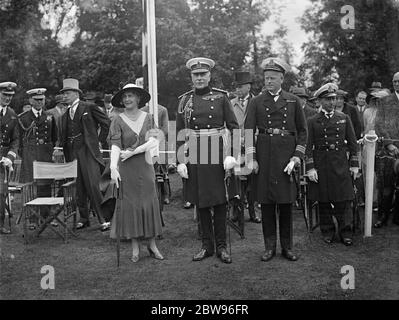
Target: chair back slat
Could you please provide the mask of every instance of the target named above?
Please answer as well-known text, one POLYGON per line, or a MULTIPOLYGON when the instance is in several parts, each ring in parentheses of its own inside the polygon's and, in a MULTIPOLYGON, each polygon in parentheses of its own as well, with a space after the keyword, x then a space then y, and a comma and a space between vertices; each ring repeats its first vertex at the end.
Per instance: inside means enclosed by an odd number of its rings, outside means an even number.
POLYGON ((45 179, 52 179, 59 180, 71 178, 77 178, 77 160, 66 163, 59 163, 45 162, 33 161, 33 176, 34 180, 45 179))
POLYGON ((16 159, 14 162, 13 166, 13 170, 10 172, 9 179, 9 185, 18 184, 20 181, 21 163, 21 159, 16 159))

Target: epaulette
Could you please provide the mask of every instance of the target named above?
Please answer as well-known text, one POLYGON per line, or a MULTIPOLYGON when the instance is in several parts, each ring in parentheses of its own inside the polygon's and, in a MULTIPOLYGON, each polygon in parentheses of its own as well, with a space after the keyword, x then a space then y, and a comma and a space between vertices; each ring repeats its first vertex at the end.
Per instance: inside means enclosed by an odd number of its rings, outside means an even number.
POLYGON ((180 99, 185 96, 194 92, 194 90, 189 90, 191 91, 186 92, 178 97, 178 99, 180 99))
POLYGON ((227 95, 228 93, 229 92, 218 88, 212 88, 212 91, 215 91, 223 93, 227 95))

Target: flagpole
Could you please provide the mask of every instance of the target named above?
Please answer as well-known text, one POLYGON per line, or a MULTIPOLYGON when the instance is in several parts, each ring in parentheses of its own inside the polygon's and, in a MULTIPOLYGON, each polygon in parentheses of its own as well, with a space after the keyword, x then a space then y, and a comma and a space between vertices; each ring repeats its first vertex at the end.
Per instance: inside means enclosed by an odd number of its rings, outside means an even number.
POLYGON ((155 0, 144 0, 145 2, 146 13, 147 29, 147 51, 148 73, 148 88, 151 95, 151 99, 149 103, 149 110, 151 114, 153 114, 155 124, 158 128, 158 100, 157 77, 157 66, 156 43, 155 13, 155 0))

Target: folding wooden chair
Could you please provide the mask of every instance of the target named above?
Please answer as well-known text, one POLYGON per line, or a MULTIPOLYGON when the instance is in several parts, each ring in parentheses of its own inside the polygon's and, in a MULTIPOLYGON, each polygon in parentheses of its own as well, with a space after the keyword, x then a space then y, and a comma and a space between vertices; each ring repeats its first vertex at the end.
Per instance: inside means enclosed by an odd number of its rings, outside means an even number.
POLYGON ((48 227, 67 242, 68 233, 76 237, 74 230, 77 218, 76 192, 77 160, 72 161, 74 162, 64 163, 38 162, 33 161, 33 175, 34 181, 23 185, 22 192, 24 223, 24 232, 25 242, 27 243, 29 239, 28 228, 28 223, 32 218, 38 221, 38 228, 32 233, 37 237, 48 227), (52 180, 52 186, 56 186, 58 181, 63 181, 69 179, 74 179, 61 185, 63 197, 57 197, 57 187, 52 187, 52 197, 37 197, 37 185, 40 180, 52 180), (48 207, 49 215, 43 219, 41 213, 41 208, 48 207), (63 231, 56 228, 50 223, 57 221, 63 231), (73 217, 73 225, 72 230, 68 225, 68 220, 73 217), (63 218, 58 217, 63 213, 63 218))
MULTIPOLYGON (((21 159, 18 159, 14 161, 13 168, 11 171, 8 171, 7 184, 8 182, 8 192, 6 196, 6 201, 5 205, 6 215, 9 219, 10 231, 11 229, 11 219, 14 215, 14 212, 12 208, 12 203, 15 194, 20 194, 22 190, 22 183, 20 183, 21 161, 21 159)), ((21 215, 17 218, 17 223, 20 219, 21 215)))

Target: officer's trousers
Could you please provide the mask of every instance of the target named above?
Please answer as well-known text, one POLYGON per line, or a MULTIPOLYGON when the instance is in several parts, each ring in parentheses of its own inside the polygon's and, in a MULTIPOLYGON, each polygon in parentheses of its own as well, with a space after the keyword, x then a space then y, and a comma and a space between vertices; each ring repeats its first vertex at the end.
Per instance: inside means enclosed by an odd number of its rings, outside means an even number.
POLYGON ((214 213, 212 222, 212 207, 202 208, 199 208, 198 211, 202 233, 202 243, 203 249, 206 249, 210 253, 214 253, 215 249, 215 242, 217 252, 220 252, 221 249, 226 249, 226 224, 227 208, 227 204, 221 204, 213 207, 213 211, 214 213))
POLYGON ((279 211, 279 223, 280 243, 283 250, 292 250, 292 231, 293 227, 292 222, 292 204, 261 204, 262 218, 262 227, 264 239, 265 247, 266 250, 276 250, 277 241, 276 210, 278 207, 279 211))
POLYGON ((335 233, 335 226, 332 218, 334 215, 338 223, 338 233, 341 239, 346 238, 351 238, 351 229, 350 214, 348 214, 351 209, 351 201, 340 201, 342 202, 326 203, 319 203, 319 209, 320 227, 323 237, 327 237, 333 240, 335 233))

